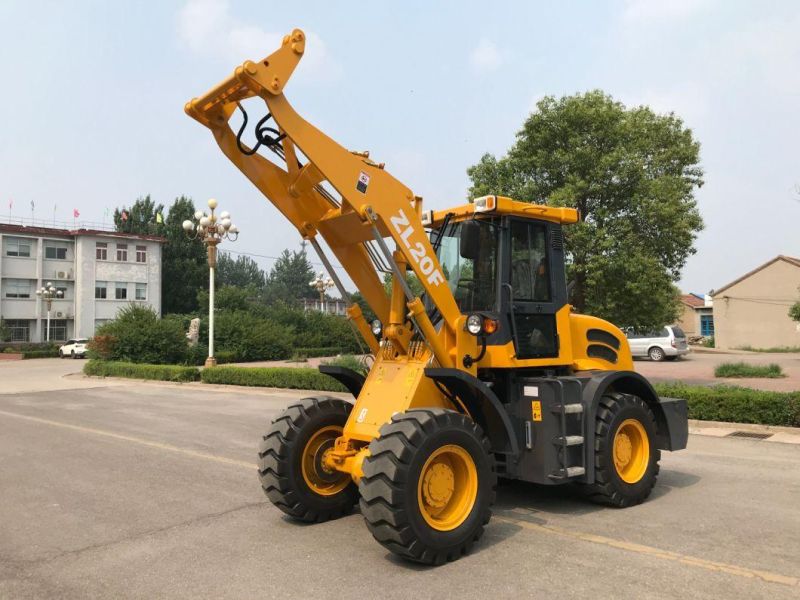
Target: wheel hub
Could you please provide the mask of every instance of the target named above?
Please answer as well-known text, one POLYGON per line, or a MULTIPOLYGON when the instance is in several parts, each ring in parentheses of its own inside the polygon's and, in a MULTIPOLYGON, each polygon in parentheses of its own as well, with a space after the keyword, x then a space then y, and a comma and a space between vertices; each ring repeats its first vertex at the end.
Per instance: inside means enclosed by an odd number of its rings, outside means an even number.
POLYGON ((452 468, 443 463, 439 462, 432 465, 426 472, 423 479, 423 495, 426 503, 433 508, 443 508, 451 498, 454 490, 454 474, 452 468))
POLYGON ((613 439, 612 450, 614 466, 617 474, 622 481, 629 484, 635 484, 643 478, 648 468, 650 456, 650 444, 647 431, 638 419, 627 419, 619 425, 613 439))
POLYGON ((632 454, 632 446, 629 435, 621 433, 615 437, 614 452, 614 460, 618 469, 621 470, 630 462, 632 454))

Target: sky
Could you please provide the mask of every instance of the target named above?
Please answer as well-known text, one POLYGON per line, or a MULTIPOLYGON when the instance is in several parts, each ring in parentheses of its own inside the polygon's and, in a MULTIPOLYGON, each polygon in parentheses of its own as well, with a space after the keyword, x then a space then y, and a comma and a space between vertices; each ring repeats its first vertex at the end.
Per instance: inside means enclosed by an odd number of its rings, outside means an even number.
POLYGON ((800 256, 800 7, 800 2, 711 0, 527 2, 417 1, 396 2, 193 0, 146 2, 0 0, 0 200, 0 216, 29 217, 31 201, 37 218, 71 222, 76 208, 82 221, 103 222, 106 212, 148 194, 166 206, 183 193, 199 204, 214 196, 231 213, 242 234, 228 249, 253 254, 265 269, 284 248, 300 248, 297 233, 220 152, 209 131, 182 113, 185 102, 216 84, 246 59, 259 60, 278 47, 281 37, 297 26, 307 33, 306 53, 284 93, 301 115, 348 148, 366 150, 434 209, 464 203, 469 185, 466 169, 487 152, 503 155, 540 97, 601 89, 628 105, 648 104, 657 112, 678 114, 699 140, 706 184, 695 194, 705 225, 679 284, 685 292, 704 293, 720 287, 776 255, 800 256))

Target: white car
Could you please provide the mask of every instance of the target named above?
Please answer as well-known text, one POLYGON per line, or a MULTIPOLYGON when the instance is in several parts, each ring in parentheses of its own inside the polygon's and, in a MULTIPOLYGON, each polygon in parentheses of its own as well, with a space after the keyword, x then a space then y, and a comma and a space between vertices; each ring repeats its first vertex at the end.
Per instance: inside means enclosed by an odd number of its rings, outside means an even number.
POLYGON ((70 357, 75 359, 78 358, 83 358, 86 356, 88 339, 84 338, 77 339, 71 339, 59 348, 59 357, 61 358, 70 357))
POLYGON ((675 360, 689 352, 685 333, 677 326, 668 326, 658 330, 641 332, 628 331, 626 332, 631 352, 634 357, 649 357, 652 361, 675 360))

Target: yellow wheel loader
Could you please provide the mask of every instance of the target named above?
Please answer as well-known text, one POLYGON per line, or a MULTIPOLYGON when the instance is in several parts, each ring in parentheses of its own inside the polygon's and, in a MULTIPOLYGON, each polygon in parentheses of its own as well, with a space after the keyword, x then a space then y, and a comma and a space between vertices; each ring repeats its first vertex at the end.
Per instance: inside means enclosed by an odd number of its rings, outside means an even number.
POLYGON ((574 312, 568 303, 562 226, 579 220, 574 209, 522 203, 503 196, 487 196, 447 210, 423 210, 421 199, 366 153, 347 150, 304 119, 290 105, 283 91, 305 50, 305 33, 295 29, 275 52, 258 62, 246 61, 215 88, 185 104, 185 112, 210 129, 222 151, 280 211, 316 251, 345 301, 350 298, 319 241, 322 237, 378 319, 368 324, 357 303, 349 307, 347 316, 376 359, 366 377, 346 368, 322 367, 323 372, 339 380, 355 397, 354 404, 323 395, 294 403, 273 422, 260 447, 260 480, 268 498, 285 513, 301 521, 320 522, 349 513, 357 502, 373 537, 394 553, 420 563, 439 564, 460 557, 480 538, 490 517, 498 477, 550 485, 572 483, 583 487, 593 499, 619 508, 639 504, 651 493, 659 468, 660 451, 685 449, 688 435, 686 403, 681 400, 660 398, 646 379, 634 372, 626 336, 609 322, 574 312), (258 96, 266 103, 265 112, 251 131, 242 101, 258 96), (415 296, 408 281, 413 273, 425 292, 415 296), (392 273, 391 294, 384 292, 382 273, 392 273))

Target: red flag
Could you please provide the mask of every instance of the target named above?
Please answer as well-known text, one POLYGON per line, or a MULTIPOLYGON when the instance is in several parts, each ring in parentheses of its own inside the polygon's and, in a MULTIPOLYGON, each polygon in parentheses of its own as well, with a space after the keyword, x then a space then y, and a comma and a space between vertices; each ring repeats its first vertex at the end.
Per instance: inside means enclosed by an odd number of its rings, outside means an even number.
POLYGON ((128 213, 126 211, 122 211, 121 215, 121 219, 123 222, 127 221, 128 217, 128 213))
POLYGON ((77 209, 73 209, 73 216, 74 218, 78 218, 80 215, 79 210, 77 209))

